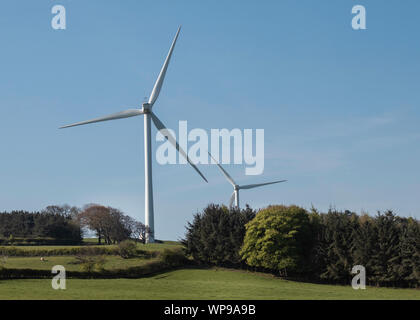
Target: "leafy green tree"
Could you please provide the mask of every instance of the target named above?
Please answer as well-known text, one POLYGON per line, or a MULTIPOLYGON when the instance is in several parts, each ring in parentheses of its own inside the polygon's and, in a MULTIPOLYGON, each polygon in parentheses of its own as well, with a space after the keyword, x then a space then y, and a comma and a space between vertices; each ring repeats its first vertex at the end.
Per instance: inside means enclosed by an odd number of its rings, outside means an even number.
POLYGON ((279 205, 275 206, 270 206, 258 212, 255 218, 246 225, 246 233, 243 246, 240 252, 241 255, 248 265, 267 269, 277 271, 281 274, 287 276, 287 272, 301 272, 304 268, 304 261, 305 251, 310 243, 311 235, 309 221, 309 217, 305 209, 295 206, 286 206, 279 205))

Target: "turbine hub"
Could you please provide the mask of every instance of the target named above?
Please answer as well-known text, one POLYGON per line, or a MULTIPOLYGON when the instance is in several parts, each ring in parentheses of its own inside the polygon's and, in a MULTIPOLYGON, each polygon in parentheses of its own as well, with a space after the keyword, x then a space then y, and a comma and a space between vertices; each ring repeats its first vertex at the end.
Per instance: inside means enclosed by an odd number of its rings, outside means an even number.
POLYGON ((234 190, 237 191, 241 188, 240 187, 239 185, 235 185, 234 190))
POLYGON ((148 103, 143 103, 142 105, 143 111, 142 109, 143 113, 150 113, 151 108, 152 106, 148 103))

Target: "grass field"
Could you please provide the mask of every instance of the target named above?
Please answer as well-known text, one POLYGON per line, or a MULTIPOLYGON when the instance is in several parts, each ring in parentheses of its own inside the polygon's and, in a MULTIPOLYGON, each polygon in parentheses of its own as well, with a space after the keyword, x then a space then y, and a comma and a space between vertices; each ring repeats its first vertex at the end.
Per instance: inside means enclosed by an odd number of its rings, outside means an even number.
MULTIPOLYGON (((40 279, 26 280, 0 280, 0 300, 31 299, 39 300, 54 299, 179 299, 183 300, 196 299, 312 299, 412 299, 420 300, 420 290, 379 288, 368 287, 367 290, 354 290, 349 286, 324 285, 294 282, 279 279, 267 274, 225 269, 183 269, 137 279, 67 279, 67 290, 53 290, 51 286, 51 280, 40 279)), ((54 265, 63 265, 67 271, 81 271, 81 267, 74 256, 70 255, 55 256, 44 256, 45 262, 36 256, 7 257, 3 266, 12 269, 50 270, 54 265)), ((124 259, 117 255, 105 255, 104 269, 108 270, 129 268, 143 265, 156 258, 150 259, 143 257, 124 259)), ((165 242, 157 244, 138 244, 139 249, 151 251, 158 251, 180 247, 178 242, 165 242)), ((19 246, 18 249, 31 251, 36 250, 52 250, 69 248, 73 246, 19 246)), ((116 248, 116 246, 101 246, 108 248, 116 248)), ((89 242, 90 246, 94 244, 94 240, 89 242)))
MULTIPOLYGON (((67 271, 82 271, 81 265, 77 263, 76 258, 71 256, 50 256, 45 258, 45 261, 41 261, 39 257, 8 257, 6 264, 7 268, 16 269, 50 270, 56 265, 60 265, 64 266, 67 271)), ((104 256, 105 262, 103 268, 107 270, 118 269, 124 269, 132 267, 144 265, 146 263, 155 260, 153 259, 138 258, 124 259, 118 256, 104 256)))
POLYGON ((252 299, 362 299, 420 299, 420 290, 408 289, 375 288, 369 287, 365 290, 354 290, 349 286, 337 286, 312 284, 287 281, 275 278, 269 275, 222 269, 185 269, 169 272, 145 278, 137 279, 84 280, 78 279, 67 279, 67 290, 52 290, 51 285, 51 280, 8 280, 0 281, 0 299, 137 299, 252 299))
MULTIPOLYGON (((178 242, 172 241, 166 241, 163 243, 142 244, 138 244, 138 248, 143 250, 152 251, 157 251, 167 249, 179 248, 182 245, 178 242)), ((51 250, 62 249, 79 248, 84 246, 50 246, 44 245, 46 246, 40 245, 42 246, 16 246, 17 249, 24 250, 51 250)), ((100 247, 110 249, 114 249, 118 247, 117 245, 96 245, 97 241, 92 241, 92 239, 88 239, 90 240, 85 240, 86 246, 88 243, 90 247, 100 247)), ((2 249, 10 247, 11 246, 5 247, 7 246, 0 246, 0 253, 2 249)))

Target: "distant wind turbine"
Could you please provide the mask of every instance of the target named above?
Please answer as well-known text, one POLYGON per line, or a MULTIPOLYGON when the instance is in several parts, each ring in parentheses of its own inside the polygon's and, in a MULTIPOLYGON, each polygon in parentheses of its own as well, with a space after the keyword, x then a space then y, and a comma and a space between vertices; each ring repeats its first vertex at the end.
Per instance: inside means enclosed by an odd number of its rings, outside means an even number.
POLYGON ((175 138, 171 135, 164 125, 152 111, 152 108, 158 97, 162 87, 167 69, 181 28, 179 27, 162 68, 154 86, 148 101, 142 104, 142 109, 129 109, 124 111, 99 118, 67 125, 60 128, 65 128, 93 123, 98 122, 126 118, 135 116, 144 115, 144 134, 145 166, 145 224, 148 228, 146 239, 148 243, 154 243, 154 217, 153 196, 152 173, 152 161, 151 138, 151 119, 158 130, 165 130, 165 137, 189 163, 207 183, 207 180, 197 167, 192 163, 187 154, 179 145, 175 138))
POLYGON ((251 189, 263 186, 268 185, 285 182, 288 180, 283 180, 277 181, 258 184, 244 185, 241 186, 237 184, 236 183, 233 179, 219 163, 213 157, 209 152, 210 156, 217 165, 225 177, 232 186, 233 186, 234 190, 230 198, 229 205, 229 207, 233 207, 232 206, 235 201, 235 207, 239 208, 239 190, 244 189, 251 189))

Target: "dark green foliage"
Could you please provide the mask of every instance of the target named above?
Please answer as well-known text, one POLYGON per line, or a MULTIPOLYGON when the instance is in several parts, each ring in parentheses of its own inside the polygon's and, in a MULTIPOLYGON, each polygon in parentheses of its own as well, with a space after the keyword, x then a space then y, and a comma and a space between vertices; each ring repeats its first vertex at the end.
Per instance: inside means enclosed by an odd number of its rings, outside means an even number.
POLYGON ((371 276, 372 280, 379 284, 389 284, 391 285, 399 281, 398 267, 401 259, 399 250, 400 243, 400 239, 402 235, 400 221, 391 211, 388 211, 383 214, 378 214, 375 220, 376 247, 371 257, 372 261, 372 274, 371 276))
POLYGON ((254 218, 255 212, 247 206, 245 210, 239 210, 234 208, 228 209, 228 207, 211 204, 201 213, 196 214, 192 223, 188 223, 187 230, 185 238, 182 242, 185 248, 187 254, 191 255, 199 263, 223 266, 232 266, 241 264, 242 260, 239 254, 239 251, 242 245, 245 234, 245 224, 254 218))
POLYGON ((369 279, 373 280, 373 276, 375 268, 376 262, 372 258, 378 250, 377 228, 375 219, 370 217, 366 213, 365 215, 360 216, 358 225, 356 225, 353 231, 353 251, 352 251, 354 263, 356 265, 361 265, 366 268, 366 272, 369 276, 369 279))
POLYGON ((62 209, 53 211, 49 210, 53 207, 49 207, 41 212, 13 211, 0 213, 0 241, 4 244, 18 244, 18 239, 32 239, 35 243, 37 238, 41 238, 67 242, 67 244, 76 244, 81 242, 82 238, 82 234, 80 226, 74 218, 74 215, 67 212, 65 206, 61 207, 56 206, 55 208, 62 209))
POLYGON ((327 214, 320 215, 321 224, 317 238, 318 242, 315 248, 317 257, 317 261, 320 273, 319 276, 320 278, 328 281, 349 283, 351 276, 350 271, 354 264, 352 252, 353 244, 353 234, 354 230, 357 225, 357 215, 348 211, 342 212, 338 212, 334 210, 330 210, 327 214))
POLYGON ((368 284, 377 286, 420 287, 420 222, 411 218, 407 219, 398 217, 391 211, 387 211, 383 214, 379 213, 376 217, 370 217, 366 214, 359 216, 348 211, 342 212, 331 210, 326 214, 312 213, 318 218, 312 219, 311 223, 315 231, 314 245, 311 256, 312 279, 326 281, 332 283, 350 283, 352 277, 351 270, 354 265, 363 265, 366 269, 366 280, 368 284))
POLYGON ((391 210, 373 217, 364 214, 360 216, 350 211, 339 211, 331 209, 326 213, 320 213, 313 207, 310 212, 296 206, 271 206, 260 211, 253 220, 254 212, 249 208, 240 212, 215 205, 210 205, 200 214, 195 215, 192 223, 188 224, 186 238, 183 242, 187 253, 191 255, 196 262, 219 265, 244 265, 239 252, 249 266, 262 270, 267 270, 296 279, 330 283, 349 284, 354 276, 351 272, 354 266, 361 265, 366 268, 366 281, 369 286, 420 287, 420 223, 417 219, 397 217, 391 210))
POLYGON ((408 219, 403 219, 401 222, 401 239, 399 248, 400 260, 397 271, 401 278, 408 283, 409 286, 419 286, 420 280, 420 226, 419 222, 414 219, 410 218, 408 219))

